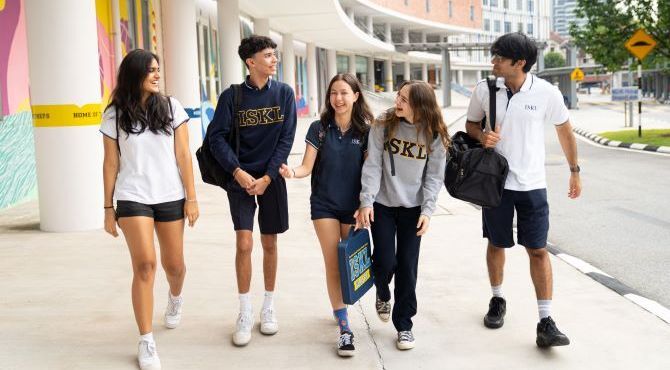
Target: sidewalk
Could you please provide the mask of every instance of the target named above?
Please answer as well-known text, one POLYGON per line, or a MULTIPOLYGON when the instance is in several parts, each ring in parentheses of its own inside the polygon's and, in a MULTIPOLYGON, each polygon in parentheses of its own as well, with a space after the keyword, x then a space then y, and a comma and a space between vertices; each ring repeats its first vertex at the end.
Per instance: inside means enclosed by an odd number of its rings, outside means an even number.
MULTIPOLYGON (((337 329, 327 297, 322 256, 309 216, 309 179, 288 181, 291 229, 279 238, 279 267, 276 303, 281 331, 271 338, 258 333, 258 317, 250 345, 236 349, 230 342, 238 307, 234 266, 234 239, 225 192, 200 182, 196 183, 202 216, 194 229, 187 228, 185 250, 188 271, 184 291, 185 302, 182 325, 176 330, 163 329, 161 322, 168 288, 161 268, 156 275, 154 331, 164 369, 496 369, 501 368, 526 369, 669 369, 670 326, 553 256, 555 298, 552 315, 573 343, 568 347, 540 350, 535 346, 536 303, 529 275, 527 254, 518 246, 508 253, 504 287, 509 306, 505 326, 497 331, 484 328, 482 321, 490 295, 485 262, 485 243, 481 236, 481 213, 468 204, 453 199, 443 190, 428 235, 423 238, 417 290, 418 308, 414 329, 418 347, 405 353, 395 349, 395 331, 392 324, 379 322, 374 311, 374 291, 367 294, 360 303, 350 307, 351 326, 356 336, 357 355, 350 359, 337 358, 335 347, 337 329)), ((37 202, 30 202, 0 213, 0 364, 3 369, 134 369, 137 334, 130 299, 131 265, 122 237, 115 239, 101 231, 55 234, 39 232, 37 202)), ((256 233, 251 298, 256 318, 262 301, 262 250, 256 233)), ((289 165, 299 165, 304 147, 304 133, 311 120, 301 119, 289 165)))

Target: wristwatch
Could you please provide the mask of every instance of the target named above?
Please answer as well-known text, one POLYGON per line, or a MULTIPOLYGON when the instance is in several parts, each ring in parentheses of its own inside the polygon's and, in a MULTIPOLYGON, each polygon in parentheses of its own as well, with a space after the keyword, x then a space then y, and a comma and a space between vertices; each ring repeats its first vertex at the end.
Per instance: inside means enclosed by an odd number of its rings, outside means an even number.
POLYGON ((580 171, 580 166, 578 165, 571 166, 573 165, 569 166, 570 170, 570 172, 575 173, 579 173, 580 171))

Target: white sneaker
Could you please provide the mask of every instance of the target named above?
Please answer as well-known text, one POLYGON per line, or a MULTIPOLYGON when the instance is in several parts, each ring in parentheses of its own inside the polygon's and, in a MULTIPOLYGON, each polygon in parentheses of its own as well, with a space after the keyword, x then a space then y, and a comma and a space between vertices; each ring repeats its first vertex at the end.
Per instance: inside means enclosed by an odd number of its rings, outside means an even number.
POLYGON ((260 330, 262 334, 269 335, 275 335, 278 331, 278 322, 275 315, 273 306, 268 308, 264 308, 261 312, 261 319, 260 330))
POLYGON ((412 331, 402 331, 398 332, 398 339, 396 343, 398 349, 401 350, 406 350, 414 348, 415 344, 415 339, 413 335, 412 331))
POLYGON ((243 346, 247 345, 250 341, 251 337, 251 330, 254 323, 253 316, 251 312, 247 312, 243 313, 241 312, 238 316, 236 326, 236 330, 233 334, 233 343, 237 346, 243 346))
POLYGON ((179 296, 177 299, 173 299, 168 292, 168 303, 165 311, 164 320, 165 326, 169 329, 173 329, 177 327, 180 323, 182 310, 183 298, 179 296))
POLYGON ((157 352, 155 342, 151 342, 144 340, 140 340, 138 347, 138 360, 139 366, 141 370, 161 370, 161 364, 157 352))

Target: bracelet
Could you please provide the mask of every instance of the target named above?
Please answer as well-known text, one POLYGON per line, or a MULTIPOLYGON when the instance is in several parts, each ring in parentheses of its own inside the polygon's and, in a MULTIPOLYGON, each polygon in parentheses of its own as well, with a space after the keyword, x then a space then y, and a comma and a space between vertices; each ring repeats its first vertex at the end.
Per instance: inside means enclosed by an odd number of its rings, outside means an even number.
POLYGON ((296 176, 295 168, 293 168, 291 169, 293 173, 293 177, 297 177, 296 176))
POLYGON ((107 209, 112 209, 115 207, 113 206, 105 206, 102 208, 107 209))
POLYGON ((237 168, 233 171, 232 176, 235 177, 236 173, 240 171, 242 169, 239 167, 237 168))
POLYGON ((197 202, 197 199, 187 199, 184 201, 189 202, 197 202))

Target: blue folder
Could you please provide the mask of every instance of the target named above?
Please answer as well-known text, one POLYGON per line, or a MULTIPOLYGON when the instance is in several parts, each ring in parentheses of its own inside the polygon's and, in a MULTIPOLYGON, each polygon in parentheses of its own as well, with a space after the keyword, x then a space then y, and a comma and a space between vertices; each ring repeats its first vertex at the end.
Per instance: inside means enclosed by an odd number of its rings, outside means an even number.
POLYGON ((371 267, 371 246, 369 233, 367 229, 359 229, 354 232, 354 227, 351 227, 348 238, 338 243, 338 257, 342 294, 344 303, 349 305, 353 304, 361 298, 373 285, 373 277, 371 267))

